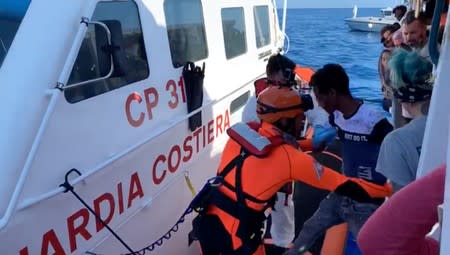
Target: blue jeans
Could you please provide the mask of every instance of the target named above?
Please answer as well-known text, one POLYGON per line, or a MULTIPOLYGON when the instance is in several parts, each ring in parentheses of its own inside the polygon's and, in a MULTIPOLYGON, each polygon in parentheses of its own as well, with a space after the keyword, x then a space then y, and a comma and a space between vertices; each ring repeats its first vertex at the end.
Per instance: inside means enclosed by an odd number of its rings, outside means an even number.
POLYGON ((365 222, 380 205, 369 203, 359 203, 347 197, 341 196, 335 193, 331 193, 321 202, 319 207, 312 217, 306 221, 295 242, 293 247, 288 254, 292 255, 307 251, 314 241, 330 227, 343 223, 348 223, 350 232, 356 237, 358 235, 359 231, 365 222))

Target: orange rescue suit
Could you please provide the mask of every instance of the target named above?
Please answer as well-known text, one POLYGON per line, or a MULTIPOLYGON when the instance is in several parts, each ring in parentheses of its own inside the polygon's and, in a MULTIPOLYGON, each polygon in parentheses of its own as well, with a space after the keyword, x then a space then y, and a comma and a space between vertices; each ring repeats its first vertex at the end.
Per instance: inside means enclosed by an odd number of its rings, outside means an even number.
MULTIPOLYGON (((242 166, 241 180, 243 192, 259 200, 269 200, 284 185, 293 180, 300 181, 315 187, 333 192, 340 185, 349 180, 356 182, 372 197, 385 197, 391 195, 391 187, 387 185, 383 186, 376 185, 359 179, 344 176, 326 167, 318 165, 313 158, 291 144, 284 143, 273 148, 266 157, 259 157, 251 156, 245 159, 242 166)), ((239 226, 239 220, 212 204, 209 207, 206 213, 218 216, 224 227, 231 236, 233 249, 239 248, 242 244, 241 239, 235 235, 239 226)), ((223 170, 241 151, 242 146, 230 138, 225 147, 218 170, 219 175, 223 170)), ((270 139, 282 135, 282 131, 270 123, 263 122, 258 131, 260 135, 270 139)), ((223 185, 219 187, 219 191, 236 202, 237 200, 236 193, 223 185)), ((265 209, 263 204, 250 201, 248 199, 245 201, 247 206, 257 211, 261 211, 265 209)), ((225 176, 225 181, 234 186, 236 166, 230 173, 225 176)), ((265 254, 262 243, 254 254, 265 254)), ((310 142, 306 140, 299 143, 300 147, 307 145, 306 147, 310 147, 310 142)), ((308 150, 311 148, 301 148, 308 150)))

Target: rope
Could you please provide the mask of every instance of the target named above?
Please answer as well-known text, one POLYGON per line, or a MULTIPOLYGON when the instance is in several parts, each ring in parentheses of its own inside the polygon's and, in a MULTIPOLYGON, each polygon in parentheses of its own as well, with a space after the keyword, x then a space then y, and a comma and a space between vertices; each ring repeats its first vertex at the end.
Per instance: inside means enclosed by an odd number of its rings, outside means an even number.
POLYGON ((110 232, 110 233, 114 235, 119 242, 121 242, 124 247, 129 251, 130 251, 130 254, 135 254, 131 248, 111 229, 107 223, 103 221, 103 220, 74 190, 74 187, 69 183, 68 178, 71 173, 74 172, 81 176, 81 173, 76 169, 71 169, 66 173, 65 178, 65 182, 62 184, 60 186, 65 188, 64 193, 66 193, 69 191, 90 211, 96 218, 97 220, 101 222, 103 226, 107 228, 110 232))
MULTIPOLYGON (((123 255, 131 255, 135 254, 142 255, 146 254, 146 251, 152 252, 156 247, 159 247, 163 245, 163 241, 165 240, 169 240, 171 237, 172 233, 173 233, 177 232, 179 228, 179 224, 183 223, 185 221, 185 217, 191 213, 193 212, 193 208, 189 205, 182 215, 169 231, 168 231, 161 237, 151 244, 135 253, 128 253, 123 255)), ((185 173, 185 180, 187 185, 193 196, 193 198, 196 194, 195 188, 194 188, 192 183, 189 177, 189 173, 187 170, 185 173)))
MULTIPOLYGON (((185 221, 185 217, 194 211, 193 210, 192 208, 188 207, 183 214, 173 226, 170 230, 166 232, 163 236, 158 239, 151 244, 143 248, 138 251, 129 253, 121 254, 124 255, 144 255, 148 252, 152 252, 153 251, 158 247, 162 246, 164 242, 164 240, 168 240, 173 236, 171 235, 179 230, 179 224, 183 223, 185 221)), ((85 254, 92 255, 102 255, 92 252, 85 252, 85 254)))
POLYGON ((193 196, 193 198, 196 194, 195 188, 193 186, 191 181, 189 177, 189 172, 186 171, 185 174, 185 180, 187 185, 193 196))
POLYGON ((179 229, 179 224, 183 223, 185 221, 185 217, 194 211, 193 210, 190 206, 189 206, 178 220, 169 231, 168 231, 161 237, 155 241, 153 243, 138 251, 133 253, 127 253, 122 255, 145 255, 147 251, 150 252, 156 250, 154 249, 163 245, 164 240, 168 240, 171 238, 172 234, 178 231, 179 229))
MULTIPOLYGON (((122 255, 145 255, 147 251, 151 252, 155 250, 155 248, 162 246, 165 240, 168 240, 173 236, 171 235, 179 230, 179 225, 185 221, 186 216, 193 212, 193 208, 189 205, 174 225, 161 237, 149 245, 135 252, 109 227, 107 223, 103 221, 99 215, 74 191, 74 187, 69 183, 68 178, 71 173, 74 172, 81 176, 81 173, 76 169, 72 169, 66 173, 65 178, 65 182, 59 186, 66 188, 63 193, 67 193, 69 191, 94 215, 98 221, 100 221, 104 227, 106 227, 115 238, 122 243, 122 244, 129 252, 122 255)), ((187 185, 194 197, 196 194, 195 190, 190 179, 189 180, 188 172, 185 173, 185 178, 187 185)), ((86 251, 85 254, 88 255, 102 255, 90 251, 86 251)))

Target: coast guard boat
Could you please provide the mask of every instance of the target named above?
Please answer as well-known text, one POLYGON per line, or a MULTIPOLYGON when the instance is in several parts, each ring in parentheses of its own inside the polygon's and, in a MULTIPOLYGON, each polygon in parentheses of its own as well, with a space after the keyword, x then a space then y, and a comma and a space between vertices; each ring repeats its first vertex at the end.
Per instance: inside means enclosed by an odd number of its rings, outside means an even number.
POLYGON ((371 16, 365 17, 357 17, 357 6, 354 6, 353 11, 353 16, 344 20, 347 25, 350 29, 350 30, 368 32, 379 32, 385 25, 391 25, 399 21, 393 16, 392 8, 385 8, 380 10, 380 16, 378 17, 371 16))
MULTIPOLYGON (((196 191, 215 173, 219 157, 227 139, 225 130, 242 118, 242 109, 248 98, 254 95, 253 82, 263 76, 267 58, 283 48, 287 1, 283 2, 283 16, 279 25, 276 2, 269 0, 225 1, 181 0, 0 0, 0 89, 2 97, 0 107, 0 254, 34 255, 97 254, 200 254, 197 244, 189 245, 187 235, 191 228, 192 213, 180 219, 196 191), (185 70, 197 70, 200 77, 204 74, 203 86, 189 85, 182 75, 185 70), (194 68, 183 68, 187 61, 193 62, 194 68)), ((450 65, 449 22, 447 22, 444 42, 441 47, 436 82, 424 142, 420 174, 425 173, 442 162, 450 162, 448 97, 450 93, 450 65)), ((450 254, 450 192, 446 192, 442 237, 442 254, 450 254)), ((450 187, 450 175, 447 175, 447 191, 450 187)))
POLYGON ((184 224, 176 224, 193 197, 192 190, 197 191, 216 171, 218 160, 227 139, 226 129, 241 119, 242 108, 253 93, 253 82, 264 75, 267 58, 281 50, 285 36, 279 25, 275 2, 269 0, 229 1, 177 0, 0 0, 0 90, 4 97, 0 103, 0 253, 25 255, 42 254, 121 254, 154 250, 155 254, 199 254, 196 244, 189 246, 187 235, 191 228, 192 214, 187 216, 184 224), (198 67, 186 69, 204 72, 203 87, 185 84, 182 67, 189 60, 198 67), (70 192, 71 188, 120 238, 126 246, 116 239, 100 221, 70 192), (193 102, 200 108, 189 112, 187 106, 193 102))

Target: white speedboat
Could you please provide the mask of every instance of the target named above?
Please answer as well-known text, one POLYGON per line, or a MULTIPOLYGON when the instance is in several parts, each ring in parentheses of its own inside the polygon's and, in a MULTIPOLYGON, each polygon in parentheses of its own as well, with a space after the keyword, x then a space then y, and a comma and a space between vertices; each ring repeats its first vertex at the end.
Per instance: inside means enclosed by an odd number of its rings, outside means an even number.
POLYGON ((345 19, 345 22, 351 30, 369 32, 379 32, 384 26, 393 24, 398 22, 393 13, 391 8, 387 8, 381 9, 381 15, 378 17, 371 16, 365 17, 357 17, 357 7, 355 6, 353 10, 353 17, 345 19))

